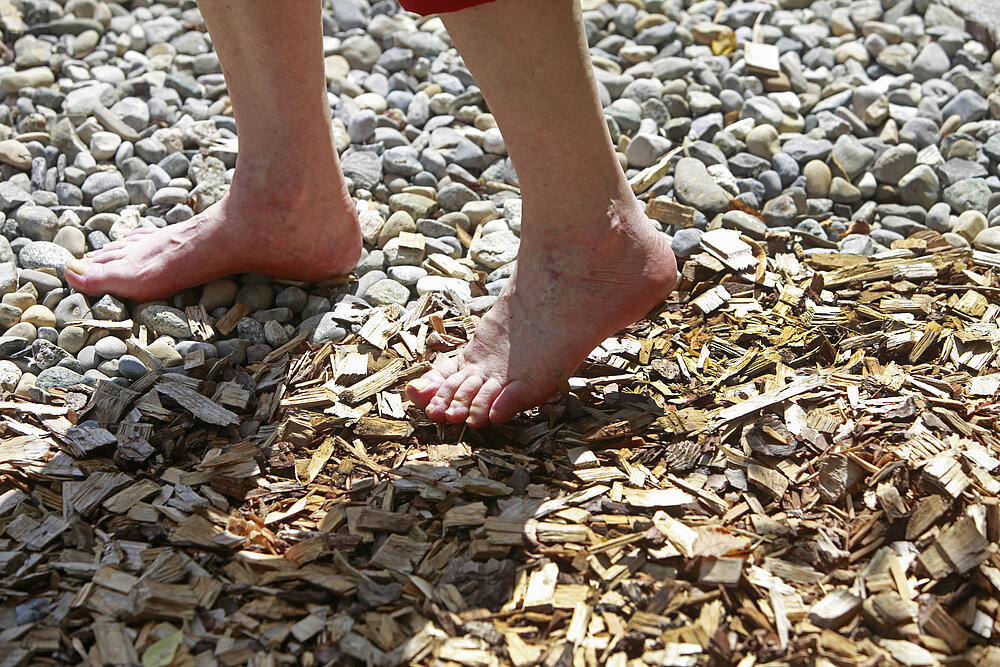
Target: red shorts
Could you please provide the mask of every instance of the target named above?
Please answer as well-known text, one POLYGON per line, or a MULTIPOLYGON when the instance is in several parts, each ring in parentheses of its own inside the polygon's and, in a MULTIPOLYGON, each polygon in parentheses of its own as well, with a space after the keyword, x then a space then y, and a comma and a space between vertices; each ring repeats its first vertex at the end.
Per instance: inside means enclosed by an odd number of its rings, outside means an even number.
POLYGON ((458 11, 466 8, 487 3, 494 0, 399 0, 399 3, 405 10, 422 15, 442 13, 458 11))

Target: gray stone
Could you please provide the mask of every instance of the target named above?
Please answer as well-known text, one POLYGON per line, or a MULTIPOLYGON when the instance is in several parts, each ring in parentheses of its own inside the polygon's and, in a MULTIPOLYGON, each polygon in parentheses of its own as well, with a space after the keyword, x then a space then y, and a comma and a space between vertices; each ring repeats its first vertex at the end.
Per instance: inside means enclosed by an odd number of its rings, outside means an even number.
POLYGON ((943 119, 956 114, 962 123, 966 123, 980 120, 986 117, 989 111, 989 102, 979 93, 973 89, 967 89, 961 91, 946 104, 941 110, 943 119))
POLYGON ((191 338, 191 333, 185 313, 178 309, 167 306, 154 304, 143 308, 139 315, 139 319, 148 327, 157 333, 179 339, 191 338))
POLYGON ((124 377, 131 380, 135 380, 145 375, 149 371, 145 366, 137 357, 127 354, 120 357, 117 361, 118 372, 124 377))
POLYGON ((789 226, 793 225, 799 213, 798 208, 793 198, 789 195, 781 195, 767 202, 762 211, 762 215, 766 224, 770 227, 776 227, 789 226))
POLYGON ((57 345, 45 339, 38 338, 31 344, 32 353, 32 357, 36 365, 43 370, 56 366, 64 359, 70 356, 68 352, 64 350, 57 345))
POLYGON ((0 362, 0 391, 9 392, 13 392, 17 384, 21 377, 22 372, 16 364, 10 361, 5 360, 0 362))
POLYGON ((733 210, 723 214, 721 222, 724 227, 738 230, 750 237, 761 240, 766 236, 768 228, 766 224, 758 218, 742 211, 733 210))
POLYGON ((66 249, 52 242, 44 241, 34 241, 25 245, 18 254, 18 261, 21 268, 31 269, 50 268, 56 270, 59 276, 63 277, 65 267, 68 261, 74 259, 73 255, 66 249))
POLYGON ((908 237, 913 234, 925 229, 925 225, 906 217, 894 215, 889 215, 881 218, 880 223, 883 228, 897 233, 904 237, 908 237))
POLYGON ((896 146, 890 146, 877 157, 872 167, 871 172, 879 182, 892 185, 897 185, 903 177, 915 167, 917 158, 917 150, 909 144, 901 144, 896 146))
POLYGON ((27 348, 30 341, 25 337, 9 335, 0 336, 0 359, 6 359, 19 352, 27 348))
POLYGON ((868 168, 874 160, 876 154, 852 136, 846 134, 839 137, 832 150, 831 159, 846 175, 848 180, 852 180, 868 168))
POLYGON ((918 81, 924 81, 934 78, 938 78, 950 69, 951 65, 948 53, 936 42, 932 40, 924 46, 912 62, 911 71, 918 81))
POLYGON ((643 168, 651 166, 670 150, 671 142, 667 139, 658 135, 643 133, 639 133, 632 140, 626 149, 625 154, 630 166, 634 168, 643 168))
POLYGON ((237 322, 236 332, 237 336, 241 339, 249 341, 252 345, 262 344, 266 344, 266 339, 263 324, 255 319, 250 317, 244 317, 237 322))
POLYGON ((713 214, 727 210, 731 196, 714 181, 703 163, 697 159, 685 157, 679 160, 675 169, 674 178, 674 188, 677 200, 707 214, 713 214))
POLYGON ((957 182, 944 190, 943 197, 956 213, 960 213, 970 210, 978 211, 985 215, 988 211, 988 205, 991 193, 984 179, 966 179, 957 182))
POLYGON ((57 388, 68 388, 74 385, 87 383, 83 375, 67 368, 59 366, 55 366, 41 371, 35 380, 34 386, 44 391, 54 387, 57 388))
POLYGON ((850 234, 840 241, 838 245, 839 251, 843 253, 871 257, 874 253, 874 245, 870 236, 859 234, 850 234))
POLYGON ((770 99, 765 97, 757 96, 746 100, 743 105, 740 115, 740 119, 751 118, 758 124, 766 123, 776 126, 780 126, 785 115, 775 102, 770 99))
POLYGON ((365 294, 365 299, 370 303, 377 306, 395 304, 404 305, 408 302, 410 294, 409 289, 392 279, 387 278, 378 281, 369 287, 365 294))
POLYGON ((833 148, 833 144, 829 141, 825 139, 816 139, 805 136, 790 139, 783 144, 782 151, 792 157, 801 164, 807 163, 812 160, 821 160, 825 161, 830 154, 833 148))
POLYGON ((105 359, 117 359, 128 352, 124 341, 114 336, 106 336, 97 341, 94 345, 96 353, 105 359))
POLYGON ((949 225, 951 214, 951 207, 945 202, 938 202, 929 209, 924 223, 930 228, 941 233, 949 232, 949 225))
POLYGON ((98 300, 91 308, 91 314, 96 319, 116 321, 122 321, 127 318, 128 313, 123 303, 117 299, 109 295, 105 295, 98 300))
POLYGON ((500 267, 516 259, 520 242, 519 238, 511 231, 503 231, 483 236, 474 241, 469 250, 469 256, 475 261, 491 269, 500 267))
POLYGON ((74 293, 62 299, 53 309, 53 313, 56 318, 56 326, 60 328, 65 326, 70 322, 77 320, 89 318, 91 315, 91 310, 85 296, 79 293, 74 293))
POLYGON ((700 243, 703 232, 699 229, 695 228, 684 228, 678 230, 674 235, 670 246, 678 259, 686 259, 700 250, 700 243))
POLYGON ((289 341, 289 337, 284 328, 280 323, 274 320, 270 320, 263 324, 264 333, 268 345, 277 348, 283 345, 289 341))
POLYGON ((334 318, 332 313, 323 313, 323 314, 315 316, 316 320, 311 327, 307 327, 304 320, 302 328, 311 332, 308 340, 313 344, 318 345, 327 342, 337 343, 344 339, 347 334, 346 330, 334 318))
POLYGON ((52 241, 59 228, 57 216, 52 210, 38 206, 26 205, 17 209, 16 218, 21 234, 34 241, 52 241))
POLYGON ((252 311, 264 310, 270 308, 274 303, 274 291, 270 284, 262 283, 251 283, 241 287, 235 297, 236 301, 245 305, 252 311))
POLYGON ((899 180, 899 194, 900 202, 904 204, 917 204, 927 209, 937 202, 940 191, 940 181, 932 168, 926 165, 918 165, 899 180))

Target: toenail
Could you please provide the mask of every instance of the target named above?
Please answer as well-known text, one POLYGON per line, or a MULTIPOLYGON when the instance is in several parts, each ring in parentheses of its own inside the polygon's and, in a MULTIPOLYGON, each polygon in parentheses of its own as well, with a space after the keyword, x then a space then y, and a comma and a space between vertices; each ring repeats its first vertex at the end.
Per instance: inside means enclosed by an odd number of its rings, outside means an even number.
POLYGON ((77 275, 83 275, 86 273, 88 262, 76 259, 72 259, 65 264, 65 269, 77 275))
POLYGON ((427 380, 423 379, 418 379, 411 382, 409 386, 415 391, 420 392, 424 391, 431 386, 431 382, 427 380))

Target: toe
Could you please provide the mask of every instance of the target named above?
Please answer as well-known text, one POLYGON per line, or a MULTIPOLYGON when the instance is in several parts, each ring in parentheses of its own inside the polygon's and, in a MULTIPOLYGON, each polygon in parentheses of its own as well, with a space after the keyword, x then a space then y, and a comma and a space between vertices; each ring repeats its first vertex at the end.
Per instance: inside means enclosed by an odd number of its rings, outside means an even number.
POLYGON ((451 403, 456 391, 460 388, 463 383, 471 374, 471 369, 467 369, 463 368, 446 378, 429 404, 427 405, 426 412, 430 418, 436 421, 441 421, 445 420, 447 410, 451 403))
POLYGON ((496 398, 503 389, 502 383, 498 379, 490 378, 480 388, 472 402, 469 411, 467 422, 472 428, 482 428, 490 423, 490 410, 496 398))
POLYGON ((458 369, 457 361, 451 357, 441 361, 432 369, 406 387, 406 394, 410 401, 421 408, 425 408, 435 396, 438 390, 448 377, 455 373, 458 369))
POLYGON ((489 421, 494 424, 499 424, 510 420, 520 411, 538 404, 537 394, 526 382, 519 380, 514 380, 505 386, 493 402, 489 412, 489 421))
POLYGON ((91 263, 104 263, 120 259, 126 256, 127 252, 125 248, 115 248, 113 249, 104 249, 90 256, 86 257, 86 260, 91 263))
POLYGON ((65 272, 67 283, 73 288, 80 292, 93 296, 103 293, 103 287, 108 280, 109 270, 116 263, 107 263, 84 260, 74 260, 67 264, 65 272))
POLYGON ((484 379, 478 374, 474 373, 467 377, 456 391, 449 406, 446 411, 446 420, 451 423, 459 423, 466 422, 469 415, 471 405, 477 393, 484 383, 484 379))

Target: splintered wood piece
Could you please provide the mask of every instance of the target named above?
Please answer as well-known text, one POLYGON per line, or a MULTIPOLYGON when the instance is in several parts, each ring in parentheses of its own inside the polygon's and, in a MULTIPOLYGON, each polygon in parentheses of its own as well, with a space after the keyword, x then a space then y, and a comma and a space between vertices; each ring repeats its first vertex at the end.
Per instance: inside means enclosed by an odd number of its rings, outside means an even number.
POLYGON ((702 313, 706 315, 714 311, 727 303, 732 297, 723 285, 719 285, 707 291, 692 302, 692 305, 699 309, 702 313))
POLYGON ((690 207, 671 200, 665 197, 654 197, 647 202, 647 207, 645 211, 646 216, 661 223, 674 226, 678 228, 691 228, 694 223, 694 209, 690 207))
POLYGON ((414 566, 424 555, 430 547, 430 544, 416 541, 398 534, 391 534, 373 554, 371 564, 376 567, 384 568, 391 571, 408 573, 413 571, 414 566))
POLYGON ((699 583, 711 585, 736 586, 742 577, 744 559, 737 557, 722 557, 720 558, 705 558, 701 559, 698 577, 699 583))
POLYGON ((247 316, 251 313, 251 309, 242 302, 237 302, 215 323, 214 327, 216 331, 224 336, 229 335, 236 327, 240 320, 247 316))
POLYGON ((722 410, 715 414, 710 428, 715 429, 735 420, 762 410, 818 388, 824 384, 824 379, 817 376, 796 380, 779 389, 764 393, 726 409, 722 410))
POLYGON ((194 306, 189 306, 185 308, 185 313, 187 318, 187 322, 193 337, 204 342, 211 342, 215 337, 215 332, 212 327, 211 321, 204 306, 199 304, 194 306))
POLYGON ((112 496, 103 501, 102 505, 108 511, 114 514, 119 514, 127 512, 131 507, 159 492, 161 488, 159 484, 151 480, 145 479, 128 486, 112 496))
POLYGON ((168 374, 160 377, 155 386, 156 391, 170 397, 202 421, 221 426, 227 426, 231 424, 237 424, 239 420, 236 414, 205 397, 182 382, 174 375, 168 374))
POLYGON ((474 502, 454 507, 447 511, 444 516, 443 525, 445 529, 451 528, 477 526, 483 525, 486 521, 486 505, 482 502, 474 502))
POLYGON ((61 448, 75 458, 82 458, 113 447, 117 445, 117 439, 109 431, 100 427, 82 425, 71 428, 60 440, 61 448))
POLYGON ((387 532, 404 534, 408 532, 412 524, 412 519, 406 515, 369 508, 364 508, 361 512, 356 524, 358 528, 364 530, 380 532, 387 532))
POLYGON ((656 489, 636 489, 625 487, 622 491, 622 498, 624 502, 635 507, 650 508, 670 507, 684 505, 695 502, 695 498, 682 490, 674 488, 656 489))
POLYGON ((131 616, 136 619, 150 619, 181 620, 190 619, 195 613, 199 600, 194 590, 188 585, 162 583, 150 580, 138 582, 129 595, 129 600, 131 607, 131 616))
POLYGON ((128 636, 125 625, 121 623, 95 623, 93 627, 94 635, 102 663, 108 665, 133 665, 139 663, 139 659, 132 641, 128 636))
POLYGON ((958 519, 955 524, 919 556, 918 561, 933 579, 942 579, 954 570, 963 575, 970 571, 988 558, 989 543, 979 531, 974 520, 967 516, 958 519))
POLYGON ((388 341, 402 328, 397 316, 391 318, 387 306, 374 311, 357 334, 362 338, 381 350, 385 350, 388 345, 388 341))
POLYGON ((835 629, 841 627, 851 620, 861 608, 862 599, 853 594, 847 588, 838 588, 828 594, 814 604, 809 611, 809 620, 816 625, 825 628, 835 629))
POLYGON ((558 565, 549 561, 533 571, 529 577, 527 590, 524 597, 522 608, 527 611, 544 611, 551 610, 559 571, 558 565))
MULTIPOLYGON (((347 442, 338 436, 334 436, 325 439, 313 454, 306 468, 305 475, 305 483, 310 484, 314 481, 326 465, 338 445, 347 446, 347 442)), ((286 438, 291 436, 286 430, 286 438)))
POLYGON ((740 231, 720 228, 703 233, 701 239, 702 248, 721 261, 733 271, 744 271, 757 263, 752 247, 740 238, 740 231))
POLYGON ((397 358, 392 360, 377 372, 340 392, 339 399, 352 404, 356 404, 374 394, 390 387, 398 381, 405 364, 403 359, 397 358))

